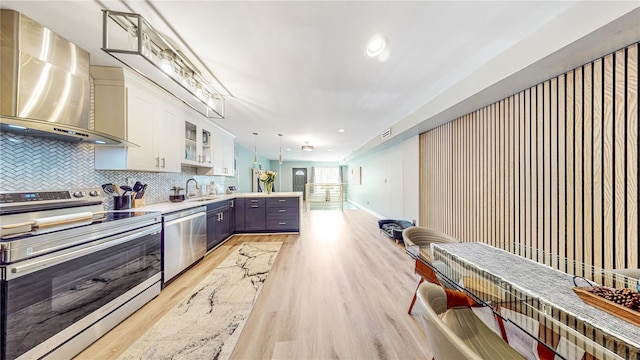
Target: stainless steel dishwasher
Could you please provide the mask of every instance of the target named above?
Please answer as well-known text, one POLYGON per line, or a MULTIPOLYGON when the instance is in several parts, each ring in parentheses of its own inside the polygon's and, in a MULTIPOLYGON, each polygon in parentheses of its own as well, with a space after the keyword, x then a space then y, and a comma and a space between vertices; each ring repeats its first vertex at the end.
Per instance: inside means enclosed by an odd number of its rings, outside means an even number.
POLYGON ((207 243, 206 238, 207 234, 206 229, 206 206, 193 208, 164 215, 163 220, 162 262, 163 278, 163 285, 170 281, 177 275, 205 256, 207 243))

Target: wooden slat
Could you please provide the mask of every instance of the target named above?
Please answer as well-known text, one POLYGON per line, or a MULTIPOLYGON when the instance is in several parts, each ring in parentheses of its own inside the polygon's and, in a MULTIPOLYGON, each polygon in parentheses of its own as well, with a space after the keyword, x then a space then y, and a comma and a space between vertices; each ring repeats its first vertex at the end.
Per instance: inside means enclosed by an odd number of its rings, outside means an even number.
MULTIPOLYGON (((558 78, 553 78, 550 82, 550 144, 551 142, 550 160, 551 172, 549 181, 551 186, 550 203, 550 216, 551 220, 550 239, 550 254, 558 254, 558 121, 557 117, 558 113, 558 78)), ((557 257, 552 257, 551 267, 558 268, 558 263, 557 257)))
POLYGON ((450 201, 449 218, 445 220, 448 221, 449 233, 454 235, 455 223, 457 218, 456 207, 457 195, 458 197, 457 182, 456 159, 455 157, 457 153, 455 135, 456 128, 454 123, 450 123, 443 134, 443 138, 441 147, 443 152, 447 153, 449 162, 448 176, 447 180, 451 185, 451 193, 443 201, 450 201))
POLYGON ((474 215, 473 217, 474 199, 475 195, 473 191, 474 187, 472 184, 472 178, 474 174, 472 170, 473 152, 475 144, 472 133, 472 114, 466 115, 465 138, 465 166, 466 164, 465 173, 465 189, 467 193, 466 200, 464 224, 465 236, 466 241, 474 241, 474 237, 472 235, 475 224, 473 223, 474 215))
POLYGON ((504 183, 504 157, 505 153, 504 146, 504 99, 496 104, 496 115, 498 127, 498 154, 497 158, 498 162, 497 166, 498 184, 498 195, 497 228, 498 236, 494 245, 497 247, 501 247, 504 242, 504 236, 505 226, 504 217, 505 209, 504 202, 505 198, 504 183))
POLYGON ((508 196, 509 200, 509 210, 508 214, 509 230, 508 236, 506 240, 507 247, 505 249, 513 253, 514 246, 516 225, 515 220, 516 209, 515 206, 515 171, 514 156, 515 138, 514 128, 515 130, 513 115, 514 100, 512 95, 506 102, 506 110, 508 129, 508 164, 509 186, 508 188, 509 192, 508 196))
POLYGON ((571 259, 575 257, 574 247, 575 243, 574 232, 574 195, 575 191, 574 172, 574 137, 575 133, 574 124, 574 88, 575 82, 574 71, 567 72, 566 83, 566 162, 566 241, 567 257, 571 259))
POLYGON ((532 213, 532 198, 533 188, 532 163, 531 158, 532 150, 531 141, 532 137, 531 130, 531 99, 530 88, 524 91, 524 112, 525 154, 525 178, 527 182, 525 185, 525 229, 524 245, 527 256, 525 257, 535 259, 529 248, 531 246, 532 232, 532 222, 533 218, 532 213))
MULTIPOLYGON (((562 258, 567 256, 566 247, 566 225, 567 221, 566 208, 566 193, 567 189, 566 178, 566 133, 567 129, 566 120, 566 75, 561 75, 558 79, 558 169, 559 167, 558 181, 558 256, 562 258)), ((561 270, 567 267, 559 267, 561 270)))
POLYGON ((638 145, 638 44, 636 43, 628 48, 627 61, 626 88, 627 86, 626 101, 627 115, 626 142, 627 146, 626 167, 627 192, 626 196, 627 210, 627 216, 626 220, 627 224, 627 240, 626 259, 627 267, 634 268, 640 268, 640 262, 638 256, 638 145))
POLYGON ((497 236, 497 218, 498 220, 497 211, 497 167, 496 157, 497 149, 497 138, 496 133, 497 125, 495 119, 495 104, 492 104, 487 108, 490 119, 495 120, 489 122, 490 128, 489 135, 490 133, 490 154, 489 158, 491 165, 490 177, 491 183, 491 195, 489 200, 491 207, 490 212, 491 216, 490 225, 490 237, 488 241, 489 244, 493 244, 497 236))
POLYGON ((483 130, 485 127, 483 121, 482 112, 481 108, 475 112, 476 132, 476 140, 477 152, 476 157, 477 161, 476 166, 476 172, 477 176, 476 183, 476 206, 475 211, 477 212, 476 217, 476 225, 477 241, 483 242, 484 236, 484 212, 483 208, 484 204, 483 201, 484 171, 483 165, 484 157, 484 139, 483 130))
MULTIPOLYGON (((543 196, 544 200, 543 207, 544 220, 543 227, 542 249, 545 254, 550 254, 552 234, 551 233, 551 222, 552 204, 551 187, 552 181, 551 172, 551 130, 552 126, 551 117, 551 96, 550 81, 545 81, 542 87, 543 99, 543 105, 542 109, 543 115, 543 156, 544 170, 543 177, 544 191, 543 196)), ((550 265, 546 259, 545 264, 550 265)))
POLYGON ((426 151, 427 141, 426 139, 427 133, 421 133, 419 136, 419 150, 418 157, 419 161, 418 178, 419 187, 418 191, 419 201, 418 205, 419 207, 418 221, 418 225, 425 226, 424 217, 427 210, 428 198, 428 192, 430 188, 425 181, 425 172, 428 167, 428 163, 426 155, 426 151))
POLYGON ((456 142, 456 146, 455 163, 457 164, 456 173, 454 174, 457 184, 456 197, 457 195, 455 214, 455 237, 463 241, 461 222, 461 214, 463 210, 463 174, 462 176, 463 168, 463 145, 461 139, 461 135, 463 122, 458 120, 455 124, 455 131, 454 138, 456 142))
MULTIPOLYGON (((603 135, 603 118, 602 114, 603 106, 603 61, 599 59, 593 63, 593 166, 593 264, 595 267, 602 268, 604 255, 604 206, 603 161, 604 152, 603 135)), ((598 274, 595 280, 600 283, 598 274)))
POLYGON ((526 212, 526 196, 527 192, 526 185, 528 179, 526 176, 526 170, 525 131, 525 114, 524 116, 525 107, 524 92, 520 92, 517 96, 517 104, 519 135, 519 194, 520 204, 518 214, 519 212, 519 231, 518 242, 520 250, 519 254, 522 256, 527 256, 523 246, 525 239, 526 230, 525 226, 526 212))
POLYGON ((537 233, 536 249, 538 253, 538 258, 543 255, 542 251, 544 250, 544 208, 545 204, 544 191, 545 184, 544 173, 544 116, 543 108, 544 106, 543 89, 543 85, 539 84, 536 88, 537 105, 536 108, 536 124, 537 128, 536 132, 537 166, 537 213, 536 217, 537 225, 536 235, 537 233))
POLYGON ((609 55, 604 58, 603 80, 603 182, 603 224, 604 240, 603 238, 604 264, 604 268, 613 268, 614 262, 614 256, 613 252, 614 242, 614 197, 613 188, 614 182, 613 175, 614 153, 613 134, 614 130, 613 117, 613 55, 609 55))
POLYGON ((538 190, 538 182, 537 141, 537 92, 535 87, 531 89, 531 110, 530 114, 531 118, 531 171, 532 175, 531 180, 531 190, 532 194, 530 206, 531 214, 531 241, 530 245, 533 252, 533 257, 536 261, 538 259, 537 248, 538 230, 537 223, 539 217, 537 204, 538 204, 537 194, 538 190))
MULTIPOLYGON (((583 231, 582 233, 583 223, 582 219, 583 213, 583 207, 582 203, 583 199, 583 159, 582 155, 583 149, 583 115, 582 111, 583 101, 583 69, 579 68, 575 70, 574 103, 574 185, 574 227, 574 259, 579 262, 583 262, 583 231)), ((570 273, 575 274, 575 272, 570 273)))
POLYGON ((593 128, 592 119, 593 97, 593 86, 592 75, 593 71, 592 64, 590 63, 584 66, 583 82, 584 86, 583 103, 583 186, 583 222, 584 226, 583 233, 583 244, 584 252, 583 261, 587 264, 593 264, 593 249, 590 245, 593 240, 593 212, 592 208, 593 204, 593 158, 592 154, 593 148, 593 128))
POLYGON ((484 242, 489 243, 490 241, 492 228, 491 223, 492 218, 491 214, 492 208, 491 204, 492 200, 492 193, 491 191, 493 182, 493 178, 491 170, 492 163, 491 160, 491 147, 493 143, 490 136, 491 123, 489 113, 489 108, 485 107, 482 112, 484 120, 484 136, 485 140, 484 149, 484 165, 485 169, 484 178, 484 200, 483 202, 485 210, 484 218, 485 220, 485 235, 484 242))
POLYGON ((615 53, 614 60, 615 71, 614 78, 614 153, 614 238, 614 268, 622 268, 626 267, 626 256, 625 252, 626 240, 625 220, 626 183, 625 142, 626 130, 625 101, 625 83, 626 79, 625 75, 626 51, 623 49, 615 53))

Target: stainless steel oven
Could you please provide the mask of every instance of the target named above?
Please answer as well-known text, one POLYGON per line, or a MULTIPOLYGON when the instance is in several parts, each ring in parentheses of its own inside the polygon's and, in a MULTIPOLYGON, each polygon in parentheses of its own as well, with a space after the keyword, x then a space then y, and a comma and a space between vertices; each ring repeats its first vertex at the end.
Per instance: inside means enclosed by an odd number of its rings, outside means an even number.
POLYGON ((0 243, 0 308, 1 314, 0 357, 4 359, 71 358, 157 295, 161 287, 161 214, 130 211, 104 212, 99 190, 60 192, 56 195, 49 192, 0 193, 0 226, 3 231, 0 243), (52 199, 59 195, 65 199, 52 199), (14 232, 22 226, 22 232, 14 232))

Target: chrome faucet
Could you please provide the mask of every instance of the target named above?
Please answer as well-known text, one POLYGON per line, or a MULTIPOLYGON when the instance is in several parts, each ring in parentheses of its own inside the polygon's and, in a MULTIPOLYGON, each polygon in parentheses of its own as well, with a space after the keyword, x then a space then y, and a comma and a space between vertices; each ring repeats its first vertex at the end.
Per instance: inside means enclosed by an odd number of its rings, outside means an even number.
POLYGON ((197 181, 193 178, 191 178, 186 181, 185 189, 186 195, 185 197, 188 199, 192 197, 193 196, 197 196, 197 191, 194 193, 189 193, 189 182, 193 181, 194 183, 195 181, 196 189, 196 190, 200 189, 200 186, 199 186, 197 181))

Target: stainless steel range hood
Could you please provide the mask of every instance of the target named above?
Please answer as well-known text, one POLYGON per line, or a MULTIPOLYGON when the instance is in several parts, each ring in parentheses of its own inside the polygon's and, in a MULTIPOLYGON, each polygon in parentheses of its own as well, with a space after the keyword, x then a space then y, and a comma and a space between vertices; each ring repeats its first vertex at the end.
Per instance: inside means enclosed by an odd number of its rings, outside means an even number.
POLYGON ((26 135, 46 137, 69 142, 80 142, 98 145, 137 146, 126 141, 113 136, 93 131, 89 127, 90 88, 89 73, 89 53, 24 15, 12 10, 0 9, 0 82, 2 95, 0 99, 0 130, 26 135))

